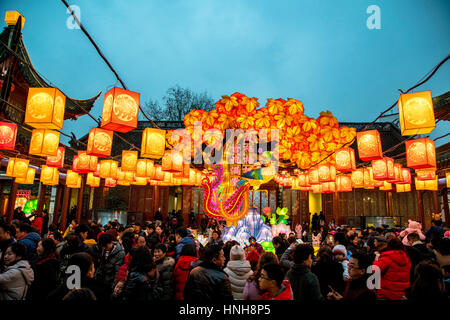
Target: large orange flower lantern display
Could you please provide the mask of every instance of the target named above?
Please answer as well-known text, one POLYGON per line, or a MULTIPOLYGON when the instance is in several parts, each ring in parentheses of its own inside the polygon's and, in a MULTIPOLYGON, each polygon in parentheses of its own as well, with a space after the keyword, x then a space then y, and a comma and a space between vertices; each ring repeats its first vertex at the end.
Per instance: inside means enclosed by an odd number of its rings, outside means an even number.
POLYGON ((376 130, 370 130, 366 131, 357 132, 356 137, 357 135, 357 143, 358 147, 359 157, 362 161, 367 161, 379 159, 383 158, 380 136, 379 132, 376 130))
POLYGON ((29 154, 41 156, 57 156, 59 143, 60 133, 56 131, 44 129, 36 129, 32 131, 32 134, 29 149, 29 154))
POLYGON ((114 87, 105 94, 105 96, 102 117, 101 128, 108 130, 126 133, 136 128, 137 126, 139 107, 139 102, 140 94, 138 93, 116 87, 114 87))
POLYGON ((414 169, 435 168, 436 166, 436 158, 434 141, 427 138, 421 138, 419 139, 409 140, 405 142, 406 148, 407 166, 414 169))
POLYGON ((57 88, 29 88, 24 122, 29 125, 35 128, 50 129, 62 129, 65 110, 65 97, 57 88))
POLYGON ((5 122, 0 122, 0 150, 14 150, 16 140, 17 132, 17 125, 13 123, 5 122))
POLYGON ((106 157, 110 156, 112 147, 113 137, 113 131, 106 130, 98 128, 94 128, 89 131, 88 142, 86 153, 89 155, 100 157, 106 157))
POLYGON ((429 133, 436 127, 434 112, 431 93, 430 91, 426 91, 422 92, 418 92, 405 94, 401 95, 398 102, 401 133, 403 136, 408 135, 424 134, 429 133))

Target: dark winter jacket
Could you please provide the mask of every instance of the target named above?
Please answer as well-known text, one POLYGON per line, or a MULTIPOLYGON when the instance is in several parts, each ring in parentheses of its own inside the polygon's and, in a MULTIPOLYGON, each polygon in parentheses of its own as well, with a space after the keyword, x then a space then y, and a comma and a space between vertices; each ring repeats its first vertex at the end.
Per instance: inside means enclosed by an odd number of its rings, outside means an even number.
POLYGON ((410 283, 412 284, 413 283, 415 278, 414 276, 414 272, 415 268, 421 261, 428 260, 434 260, 436 259, 435 254, 425 245, 427 244, 419 243, 415 243, 417 244, 413 244, 413 246, 409 246, 405 247, 405 250, 411 262, 410 279, 410 283))
MULTIPOLYGON (((90 278, 86 278, 81 280, 81 288, 88 288, 93 292, 95 296, 97 301, 109 301, 110 299, 112 290, 106 285, 94 279, 90 278)), ((69 290, 65 281, 60 285, 53 291, 48 295, 46 300, 51 301, 57 302, 61 302, 66 295, 69 291, 69 290)))
POLYGON ((193 245, 195 248, 196 246, 194 239, 191 237, 187 236, 187 237, 182 238, 180 242, 177 244, 176 249, 176 259, 178 260, 180 256, 182 247, 187 244, 193 245))
POLYGON ((215 302, 228 302, 233 300, 230 282, 227 275, 215 264, 211 262, 204 261, 198 266, 193 269, 190 273, 187 280, 184 291, 184 299, 187 301, 202 301, 202 303, 215 302))
POLYGON ((153 250, 157 244, 161 243, 161 239, 157 232, 155 231, 148 235, 146 240, 147 244, 148 247, 153 250))
POLYGON ((435 226, 437 225, 433 226, 425 232, 425 235, 430 242, 442 239, 444 236, 445 230, 440 226, 435 226))
POLYGON ((142 273, 138 272, 131 272, 126 283, 123 294, 124 300, 131 301, 155 301, 160 300, 163 294, 163 290, 158 280, 149 280, 147 276, 142 273))
POLYGON ((346 283, 346 287, 343 296, 344 300, 357 301, 376 301, 376 294, 368 288, 367 283, 367 276, 364 276, 359 279, 351 280, 346 283))
POLYGON ((383 252, 380 256, 379 260, 374 261, 374 265, 379 267, 381 272, 381 288, 377 292, 377 298, 381 300, 400 300, 404 295, 405 291, 410 285, 410 274, 411 264, 410 260, 405 252, 401 250, 391 250, 383 252))
POLYGON ((294 300, 324 300, 320 290, 319 280, 315 274, 311 272, 309 268, 305 265, 301 264, 295 264, 289 271, 287 275, 291 285, 294 300))
POLYGON ((319 259, 316 264, 312 266, 311 270, 317 277, 320 281, 320 289, 321 293, 325 298, 330 291, 329 286, 341 294, 343 293, 345 286, 345 282, 342 275, 344 271, 342 264, 336 261, 332 260, 325 261, 319 259))
POLYGON ((31 261, 33 260, 36 253, 37 246, 41 238, 39 234, 35 232, 30 232, 29 234, 19 241, 21 243, 25 245, 27 249, 27 251, 26 260, 31 261))
POLYGON ((173 273, 173 280, 175 284, 175 300, 184 300, 183 293, 188 276, 191 269, 191 263, 198 260, 198 257, 186 256, 181 256, 175 266, 173 273))
POLYGON ((156 262, 157 267, 159 274, 159 281, 163 289, 163 294, 160 300, 173 300, 174 294, 174 288, 173 281, 172 277, 175 265, 175 261, 173 258, 165 256, 165 257, 157 261, 156 262))
POLYGON ((115 281, 118 271, 124 262, 125 253, 123 248, 121 244, 117 242, 113 242, 114 246, 110 253, 106 257, 106 252, 103 252, 99 264, 98 269, 96 269, 95 278, 105 284, 112 288, 114 287, 115 281))
POLYGON ((44 300, 51 292, 57 288, 58 284, 59 262, 56 258, 54 254, 48 257, 37 261, 37 262, 33 267, 35 278, 30 288, 29 296, 30 300, 44 300))

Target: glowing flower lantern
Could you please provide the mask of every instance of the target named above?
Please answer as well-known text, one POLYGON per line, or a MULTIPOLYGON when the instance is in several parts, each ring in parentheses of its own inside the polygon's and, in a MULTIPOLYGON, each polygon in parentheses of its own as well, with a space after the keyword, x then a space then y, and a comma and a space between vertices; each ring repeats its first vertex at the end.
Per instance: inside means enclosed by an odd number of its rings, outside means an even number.
POLYGON ((353 171, 351 175, 352 185, 353 188, 363 188, 364 186, 364 169, 358 169, 354 171, 353 171))
POLYGON ((388 182, 384 181, 383 184, 384 182, 384 186, 380 187, 379 190, 385 191, 389 191, 392 190, 392 184, 388 182))
POLYGON ((58 147, 57 154, 56 156, 48 156, 46 161, 46 165, 52 167, 61 168, 64 166, 65 148, 63 147, 58 147))
POLYGON ((18 178, 26 178, 28 170, 29 160, 18 158, 9 158, 6 172, 6 176, 8 176, 18 178))
POLYGON ((336 170, 343 172, 348 172, 356 170, 355 153, 353 149, 349 147, 345 147, 340 149, 336 150, 335 154, 336 160, 336 170))
POLYGON ((409 168, 402 168, 401 171, 401 181, 395 182, 398 184, 411 184, 411 173, 409 168))
POLYGON ((29 149, 29 154, 32 154, 40 156, 57 156, 60 136, 60 133, 56 131, 44 129, 36 129, 32 131, 32 134, 29 149))
POLYGON ((26 110, 24 123, 25 123, 35 128, 50 129, 62 129, 65 110, 65 102, 66 98, 57 88, 29 88, 27 100, 26 110))
POLYGON ((106 130, 98 128, 94 128, 89 131, 88 143, 86 152, 89 155, 100 157, 106 157, 110 156, 112 147, 113 137, 113 131, 106 130))
POLYGON ((154 162, 152 160, 144 159, 139 159, 137 160, 136 169, 136 177, 145 177, 151 179, 153 179, 155 172, 154 162))
POLYGON ((155 165, 155 173, 153 179, 154 180, 159 181, 163 181, 165 177, 165 173, 162 169, 161 165, 155 165))
POLYGON ((318 165, 318 170, 319 182, 330 182, 335 181, 336 177, 336 170, 334 166, 328 163, 324 163, 326 164, 322 164, 318 165))
POLYGON ((15 181, 16 183, 23 184, 30 184, 30 185, 34 184, 35 175, 36 169, 32 168, 28 168, 26 177, 24 178, 16 178, 15 181))
POLYGON ((118 171, 118 162, 113 160, 104 160, 100 162, 100 166, 99 175, 100 177, 105 179, 107 178, 111 178, 115 179, 117 177, 118 171))
POLYGON ((357 132, 357 143, 358 147, 359 157, 362 161, 367 161, 379 159, 383 158, 380 136, 379 132, 376 130, 369 130, 367 131, 357 132))
POLYGON ((77 173, 71 170, 68 170, 66 176, 66 183, 67 187, 72 188, 80 188, 81 186, 81 176, 77 173))
POLYGON ((413 93, 401 94, 398 102, 401 133, 403 136, 408 135, 413 135, 430 133, 436 126, 431 91, 424 91, 422 92, 417 92, 413 93))
POLYGON ((183 170, 183 158, 182 154, 178 152, 166 151, 162 159, 162 170, 168 172, 174 173, 175 172, 182 172, 183 170))
POLYGON ((308 171, 309 184, 311 185, 315 185, 320 183, 319 178, 319 173, 317 168, 313 168, 308 171))
POLYGON ((393 179, 395 178, 394 163, 394 159, 387 157, 383 157, 382 159, 372 160, 373 175, 373 179, 381 181, 393 179))
POLYGON ((42 165, 41 169, 40 180, 43 184, 48 185, 55 185, 59 183, 59 172, 57 168, 44 165, 42 165))
POLYGON ((18 128, 16 124, 7 122, 0 122, 0 150, 14 150, 16 140, 17 132, 17 128, 18 128))
POLYGON ((116 87, 114 87, 105 94, 102 116, 101 128, 108 130, 126 133, 136 128, 138 119, 139 105, 140 94, 138 93, 116 87))
POLYGON ((165 153, 165 147, 166 141, 165 137, 166 133, 165 130, 150 128, 145 128, 143 134, 142 138, 141 151, 141 156, 145 158, 159 159, 163 157, 165 153))
POLYGON ((332 193, 336 192, 336 183, 334 182, 323 182, 325 183, 321 183, 322 191, 324 193, 332 193))
POLYGON ((435 168, 436 166, 436 158, 434 141, 427 138, 420 138, 406 141, 406 150, 407 166, 414 169, 435 168))
POLYGON ((122 165, 121 163, 122 170, 129 171, 136 171, 137 162, 138 158, 138 152, 136 151, 123 150, 122 153, 122 165))
POLYGON ((96 177, 93 172, 89 172, 86 179, 86 185, 89 185, 91 187, 99 187, 100 185, 100 177, 96 177))
POLYGON ((363 170, 364 176, 364 188, 367 189, 374 189, 373 172, 371 167, 368 168, 364 168, 363 170))
POLYGON ((425 170, 416 170, 417 180, 422 181, 429 180, 433 180, 436 178, 436 174, 434 169, 432 170, 427 170, 423 169, 425 170))
POLYGON ((410 192, 411 190, 411 185, 409 184, 396 184, 396 192, 400 192, 398 193, 405 192, 410 192))
POLYGON ((117 184, 117 180, 116 180, 112 178, 106 178, 105 181, 105 187, 115 187, 117 184))
POLYGON ((351 176, 347 175, 338 175, 336 179, 336 188, 338 192, 347 192, 352 191, 352 183, 351 176))

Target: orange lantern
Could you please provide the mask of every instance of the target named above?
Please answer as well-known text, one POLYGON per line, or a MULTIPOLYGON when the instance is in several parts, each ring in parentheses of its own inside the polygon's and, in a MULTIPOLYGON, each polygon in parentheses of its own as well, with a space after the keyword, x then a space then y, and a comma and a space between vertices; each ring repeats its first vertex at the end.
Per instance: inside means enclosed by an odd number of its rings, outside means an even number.
POLYGON ((401 181, 395 182, 398 184, 411 184, 411 173, 409 168, 402 168, 401 171, 401 181))
POLYGON ((162 159, 162 170, 168 172, 173 172, 171 173, 178 172, 182 172, 183 170, 183 158, 182 154, 178 152, 166 151, 162 159))
POLYGON ((105 179, 107 178, 111 178, 115 179, 117 177, 118 171, 118 162, 113 160, 104 160, 100 162, 100 166, 99 175, 100 177, 105 179))
POLYGON ((299 187, 307 187, 309 183, 308 178, 308 174, 306 173, 301 173, 300 175, 299 173, 298 179, 299 187))
POLYGON ((343 172, 348 172, 356 170, 355 153, 353 149, 349 147, 345 147, 335 151, 336 165, 336 170, 343 172))
POLYGON ((310 187, 312 187, 312 192, 315 193, 322 193, 322 185, 320 184, 314 184, 310 187))
POLYGON ((34 184, 35 175, 36 169, 32 168, 28 168, 26 177, 24 178, 16 178, 15 181, 16 183, 23 184, 30 184, 30 185, 34 184))
POLYGON ((373 180, 373 187, 382 187, 384 186, 384 182, 386 181, 383 181, 373 180))
POLYGON ((318 170, 319 182, 328 182, 335 181, 336 177, 336 168, 332 165, 328 163, 326 164, 321 164, 318 166, 318 170))
POLYGON ((51 129, 62 129, 65 110, 65 102, 66 98, 57 88, 29 88, 24 122, 34 128, 51 129))
POLYGON ((89 172, 86 179, 86 184, 90 186, 91 187, 99 187, 100 185, 100 177, 96 177, 93 172, 89 172))
POLYGON ((385 180, 392 183, 394 183, 402 182, 402 168, 401 164, 395 163, 394 166, 394 178, 390 179, 385 180))
POLYGON ((52 167, 61 168, 64 166, 65 148, 63 147, 58 147, 57 154, 56 156, 48 156, 46 161, 46 165, 52 167))
POLYGON ((105 94, 102 116, 101 128, 114 131, 126 133, 136 128, 137 126, 139 107, 140 94, 138 93, 116 87, 114 87, 105 94))
POLYGON ((367 189, 373 189, 374 187, 373 175, 372 168, 370 167, 368 168, 364 168, 364 172, 363 170, 364 176, 364 188, 367 189))
POLYGON ((383 186, 378 189, 384 191, 388 191, 392 190, 392 184, 385 181, 384 182, 384 186, 383 186))
POLYGON ((154 163, 152 160, 144 159, 139 159, 137 160, 136 169, 136 176, 139 177, 146 177, 150 179, 154 177, 155 172, 154 163))
POLYGON ((429 180, 433 180, 436 178, 436 174, 434 169, 432 170, 416 170, 417 180, 422 181, 429 180))
POLYGON ((396 192, 410 192, 411 190, 411 185, 409 184, 396 184, 396 192))
POLYGON ((44 165, 42 165, 41 170, 40 176, 40 180, 43 184, 48 185, 57 185, 59 182, 59 172, 57 168, 44 165))
POLYGON ((351 175, 352 185, 353 188, 363 188, 364 186, 364 169, 355 169, 357 170, 353 171, 351 175))
POLYGON ((336 181, 336 187, 338 192, 347 192, 352 191, 352 184, 351 177, 347 175, 338 175, 336 181))
POLYGON ((44 129, 36 129, 32 131, 32 134, 29 149, 29 154, 32 154, 40 156, 57 156, 60 136, 60 133, 56 131, 44 129))
POLYGON ((319 180, 319 173, 317 168, 313 168, 308 171, 309 184, 311 185, 315 185, 320 183, 319 180))
POLYGON ((98 159, 96 156, 92 156, 87 154, 86 151, 78 151, 78 155, 74 157, 73 164, 73 168, 72 170, 77 173, 84 173, 93 172, 97 170, 98 159))
POLYGON ((407 166, 414 169, 435 168, 436 166, 436 161, 435 148, 434 141, 427 138, 420 138, 406 141, 406 150, 407 166))
POLYGON ((14 150, 16 140, 17 132, 17 125, 13 123, 5 122, 0 122, 0 150, 14 150))
POLYGON ((147 185, 147 183, 148 179, 144 177, 135 177, 133 182, 131 183, 134 185, 139 185, 143 186, 147 185))
POLYGON ((95 172, 93 172, 93 176, 96 177, 100 177, 100 163, 97 163, 97 167, 95 172))
POLYGON ((120 181, 130 182, 130 183, 134 181, 134 172, 122 170, 120 167, 118 170, 117 180, 120 181))
POLYGON ((138 152, 136 151, 123 150, 122 153, 122 169, 126 171, 136 171, 136 167, 138 158, 138 152))
POLYGON ((142 138, 141 151, 141 156, 146 158, 159 159, 163 157, 165 153, 165 147, 166 139, 165 140, 166 131, 165 130, 150 128, 145 128, 143 134, 142 138))
POLYGON ((68 170, 66 176, 66 186, 70 188, 80 188, 81 186, 81 176, 77 173, 71 170, 68 170))
POLYGON ((450 188, 450 172, 447 172, 446 175, 446 180, 447 188, 450 188))
POLYGON ((106 178, 105 181, 105 187, 115 187, 117 184, 117 180, 116 180, 112 178, 106 178))
POLYGON ((367 161, 379 159, 383 158, 380 136, 379 132, 376 130, 369 130, 367 131, 357 132, 357 143, 358 147, 359 157, 362 161, 367 161))
POLYGON ((110 131, 98 128, 94 128, 89 131, 88 143, 86 153, 89 155, 100 157, 106 157, 110 156, 111 152, 113 137, 113 131, 110 131))
POLYGON ((155 173, 153 179, 154 180, 159 181, 163 181, 165 177, 164 171, 162 169, 161 165, 154 165, 155 169, 155 173))
POLYGON ((372 160, 373 175, 373 179, 381 181, 393 179, 395 178, 394 163, 394 159, 387 157, 383 157, 382 159, 372 160))
POLYGON ((323 182, 325 183, 321 183, 322 191, 324 193, 332 193, 336 192, 336 186, 335 182, 323 182))
POLYGON ((413 135, 430 133, 436 126, 431 91, 425 91, 421 92, 417 92, 413 93, 401 94, 398 102, 401 133, 403 136, 408 135, 413 135))
POLYGON ((6 176, 14 177, 17 178, 21 178, 25 179, 27 176, 29 161, 29 160, 18 158, 9 158, 6 172, 6 176))
POLYGON ((130 181, 122 180, 117 180, 117 184, 123 186, 130 186, 131 184, 131 182, 130 181))

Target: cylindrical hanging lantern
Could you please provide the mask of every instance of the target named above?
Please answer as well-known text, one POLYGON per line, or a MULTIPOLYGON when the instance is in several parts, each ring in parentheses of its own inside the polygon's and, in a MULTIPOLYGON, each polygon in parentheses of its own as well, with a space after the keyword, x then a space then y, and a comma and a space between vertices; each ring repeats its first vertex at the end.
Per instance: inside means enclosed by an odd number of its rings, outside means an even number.
POLYGON ((334 166, 328 163, 324 164, 322 164, 318 165, 318 170, 319 182, 330 182, 335 181, 336 177, 336 170, 334 166))
POLYGON ((122 170, 127 171, 136 171, 137 162, 138 158, 138 152, 136 151, 123 150, 122 153, 122 165, 121 163, 122 170))
POLYGON ((173 152, 171 150, 167 151, 166 151, 162 159, 162 170, 164 171, 173 173, 178 172, 182 172, 183 170, 183 157, 181 153, 177 152, 173 152))
POLYGON ((4 122, 0 122, 0 150, 14 150, 16 141, 18 126, 14 123, 4 122))
POLYGON ((51 129, 62 129, 65 110, 65 103, 66 97, 57 88, 45 88, 29 88, 24 122, 34 128, 51 129))
POLYGON ((336 170, 343 172, 350 172, 356 170, 355 153, 353 149, 349 147, 345 147, 335 151, 336 165, 336 170))
POLYGON ((89 155, 100 157, 109 157, 111 153, 113 138, 113 131, 106 130, 98 128, 94 128, 89 131, 88 143, 86 152, 89 155))
POLYGON ((65 148, 63 147, 58 147, 57 154, 56 156, 48 156, 46 161, 46 165, 52 167, 61 168, 64 166, 65 148))
POLYGON ((336 187, 338 192, 347 192, 352 191, 352 184, 351 177, 348 175, 338 175, 336 179, 336 187))
POLYGON ((104 161, 100 161, 100 168, 99 173, 100 177, 105 179, 107 178, 111 178, 115 179, 117 177, 118 171, 118 162, 113 160, 102 160, 104 161))
POLYGON ((28 168, 26 177, 24 178, 16 178, 15 181, 16 183, 21 184, 26 184, 33 185, 34 183, 36 169, 32 168, 28 168))
POLYGON ((362 161, 367 161, 379 159, 383 158, 380 136, 379 132, 376 130, 369 130, 367 131, 357 132, 357 143, 358 147, 359 157, 362 161))
POLYGON ((135 92, 116 87, 114 87, 105 94, 103 110, 102 115, 101 128, 108 130, 125 133, 137 128, 140 94, 135 92))
POLYGON ((436 166, 436 158, 434 141, 427 138, 420 138, 406 141, 406 150, 407 166, 414 169, 435 168, 436 166))
POLYGON ((383 157, 382 159, 372 160, 373 176, 374 179, 380 181, 388 180, 393 179, 395 178, 394 163, 394 159, 387 157, 383 157))
POLYGON ((33 129, 29 149, 29 154, 32 154, 40 156, 57 156, 60 136, 60 133, 56 131, 44 129, 33 129))
POLYGON ((421 170, 416 170, 417 179, 420 181, 433 180, 436 178, 436 174, 434 169, 432 170, 428 170, 425 169, 421 170))
POLYGON ((364 186, 364 170, 362 169, 355 169, 357 170, 353 171, 351 175, 352 185, 353 188, 363 188, 364 186))
POLYGON ((410 192, 411 190, 411 185, 409 184, 396 184, 396 192, 410 192))
POLYGON ((431 91, 424 91, 422 92, 418 92, 403 94, 401 94, 398 103, 401 132, 402 136, 413 135, 430 133, 436 126, 431 91))
POLYGON ((139 177, 145 177, 152 180, 155 174, 154 162, 152 160, 144 159, 139 159, 137 160, 136 169, 136 176, 139 177))
POLYGON ((141 156, 145 158, 159 159, 164 156, 166 139, 165 141, 166 130, 150 128, 145 128, 143 134, 142 138, 141 151, 141 156))
POLYGON ((30 160, 18 158, 9 158, 6 172, 6 176, 14 177, 17 178, 21 178, 25 179, 27 176, 29 161, 30 160))
POLYGON ((96 177, 93 172, 89 172, 87 175, 86 181, 86 185, 89 185, 91 187, 99 187, 100 185, 100 177, 96 177))

